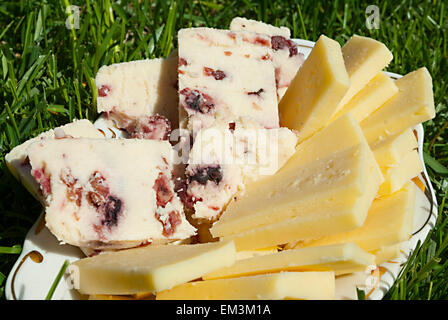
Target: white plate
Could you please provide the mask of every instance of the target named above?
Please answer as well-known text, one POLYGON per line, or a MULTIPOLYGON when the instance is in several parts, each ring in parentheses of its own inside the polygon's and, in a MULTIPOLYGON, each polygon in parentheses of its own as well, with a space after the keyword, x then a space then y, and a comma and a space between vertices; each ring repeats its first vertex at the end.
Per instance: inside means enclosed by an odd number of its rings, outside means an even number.
MULTIPOLYGON (((5 291, 7 299, 32 300, 45 299, 48 292, 65 260, 74 261, 85 256, 80 249, 66 244, 60 245, 57 240, 44 225, 42 214, 28 233, 25 239, 22 252, 18 258, 7 279, 5 291)), ((359 272, 336 278, 336 299, 357 299, 356 288, 364 290, 367 299, 380 300, 393 284, 409 255, 420 239, 422 243, 435 224, 437 217, 437 200, 425 168, 423 173, 418 177, 425 185, 426 193, 418 192, 414 222, 414 233, 410 240, 404 243, 402 253, 396 260, 381 264, 376 269, 370 268, 364 272, 359 272)), ((58 285, 53 295, 54 300, 68 300, 85 298, 72 288, 69 277, 66 273, 58 285)), ((114 127, 108 127, 106 121, 101 117, 95 122, 95 126, 103 131, 106 137, 113 138, 122 136, 122 132, 114 127)), ((424 164, 422 153, 424 134, 421 123, 414 128, 417 133, 418 141, 418 149, 422 163, 424 164)), ((307 57, 314 45, 314 42, 298 39, 299 50, 307 57)), ((387 73, 393 78, 398 78, 402 75, 387 73)))

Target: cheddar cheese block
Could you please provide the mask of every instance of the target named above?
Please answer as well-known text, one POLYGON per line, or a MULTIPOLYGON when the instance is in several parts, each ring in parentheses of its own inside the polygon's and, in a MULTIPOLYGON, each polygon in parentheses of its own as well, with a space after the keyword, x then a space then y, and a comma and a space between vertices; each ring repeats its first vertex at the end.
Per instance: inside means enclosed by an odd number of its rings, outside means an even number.
POLYGON ((177 286, 170 290, 158 292, 156 296, 156 300, 270 300, 293 299, 326 300, 334 299, 335 291, 335 285, 334 272, 282 272, 278 273, 226 279, 221 279, 202 281, 196 281, 177 286))
POLYGON ((125 129, 131 133, 135 132, 136 127, 142 126, 145 122, 145 118, 156 115, 162 116, 168 120, 173 128, 178 127, 178 104, 177 81, 177 67, 178 61, 177 56, 167 58, 149 59, 128 62, 118 63, 107 66, 103 66, 99 69, 95 79, 96 86, 98 90, 97 99, 97 112, 102 112, 115 121, 119 127, 125 129))
POLYGON ((208 28, 189 28, 178 31, 178 45, 179 65, 178 69, 179 91, 179 112, 180 126, 189 130, 194 135, 198 130, 211 126, 216 119, 229 122, 241 117, 249 117, 265 128, 275 128, 279 127, 275 78, 275 72, 272 60, 271 40, 269 36, 245 31, 233 31, 208 28))
POLYGON ((365 222, 361 227, 351 231, 329 235, 317 240, 300 243, 299 246, 319 246, 340 243, 354 242, 366 251, 373 251, 378 250, 386 246, 393 245, 408 239, 412 231, 413 220, 415 209, 415 203, 417 188, 412 182, 408 182, 401 190, 386 197, 374 200, 368 214, 365 222))
POLYGON ((387 195, 392 193, 400 189, 406 183, 423 172, 424 168, 417 150, 413 150, 407 152, 399 162, 396 166, 385 168, 383 171, 383 176, 385 177, 385 181, 380 185, 378 192, 379 197, 387 195))
POLYGON ((46 209, 45 220, 48 227, 55 236, 64 243, 96 249, 130 247, 145 243, 189 238, 196 230, 189 224, 184 215, 182 203, 175 193, 171 175, 172 148, 167 141, 131 139, 107 139, 67 138, 65 139, 45 139, 31 144, 27 150, 32 168, 31 174, 39 183, 44 196, 46 209))
POLYGON ((223 215, 221 220, 230 212, 222 228, 214 228, 220 224, 220 219, 211 229, 211 233, 215 236, 219 236, 225 239, 233 239, 238 250, 245 250, 266 247, 303 239, 314 239, 343 230, 349 230, 357 228, 363 224, 369 207, 376 194, 381 180, 377 170, 377 166, 369 147, 364 143, 333 154, 326 158, 297 167, 296 171, 289 170, 285 175, 282 170, 274 176, 261 180, 248 186, 245 193, 235 201, 230 204, 223 215))
POLYGON ((339 102, 346 92, 349 86, 349 78, 344 63, 340 46, 337 42, 323 35, 319 38, 310 54, 298 71, 279 104, 280 125, 299 131, 299 142, 304 140, 325 126, 333 115, 339 102))
POLYGON ((346 93, 339 103, 338 110, 342 109, 346 103, 350 101, 355 95, 369 83, 369 81, 388 65, 393 58, 392 54, 384 44, 371 38, 354 35, 342 46, 342 53, 344 58, 344 62, 350 79, 350 86, 346 93))
POLYGON ((361 126, 368 142, 372 144, 385 139, 390 136, 401 133, 405 130, 430 119, 434 118, 435 112, 431 77, 427 69, 423 67, 406 75, 395 82, 399 90, 392 98, 361 122, 361 126))
POLYGON ((357 122, 350 114, 346 114, 325 128, 297 146, 296 151, 281 169, 274 175, 248 185, 243 195, 238 195, 230 202, 220 220, 215 223, 211 229, 213 236, 223 236, 236 233, 298 216, 312 215, 316 209, 325 215, 328 208, 353 205, 359 195, 363 195, 361 203, 368 206, 358 211, 360 223, 362 223, 368 208, 369 202, 373 200, 383 179, 380 170, 357 122), (358 145, 363 150, 354 156, 349 149, 358 145), (342 172, 350 173, 344 176, 342 172))
POLYGON ((123 295, 166 290, 186 282, 199 278, 203 275, 219 268, 231 265, 235 260, 235 248, 232 242, 213 242, 215 243, 188 245, 150 245, 143 247, 103 253, 93 257, 85 258, 73 262, 68 268, 74 287, 84 294, 95 295, 102 294, 123 295))
POLYGON ((264 23, 260 21, 252 20, 240 17, 236 17, 231 21, 229 29, 235 31, 241 31, 243 30, 258 33, 265 34, 271 37, 271 47, 273 50, 273 54, 272 58, 275 69, 275 73, 278 98, 280 100, 286 91, 290 83, 296 74, 298 70, 304 61, 304 54, 299 52, 297 44, 290 39, 290 30, 285 27, 277 27, 264 23))
POLYGON ((389 262, 399 257, 399 255, 403 253, 402 252, 403 243, 396 243, 398 244, 394 244, 382 247, 379 249, 372 252, 375 256, 375 264, 379 265, 385 262, 389 262))
POLYGON ((205 280, 224 278, 232 278, 259 274, 272 273, 283 271, 334 271, 336 276, 364 270, 369 266, 375 264, 375 257, 359 248, 355 243, 342 244, 286 250, 266 255, 257 256, 237 261, 231 266, 219 269, 201 277, 205 280))
POLYGON ((84 119, 82 120, 75 120, 72 122, 54 129, 51 129, 38 135, 38 136, 28 140, 12 149, 5 157, 6 165, 15 178, 20 181, 33 196, 38 200, 42 202, 43 200, 39 185, 32 176, 29 161, 27 149, 32 143, 46 139, 60 139, 66 137, 72 137, 76 138, 80 137, 91 138, 104 138, 104 135, 98 130, 94 126, 89 120, 84 119))
POLYGON ((287 128, 266 129, 251 121, 235 121, 230 129, 226 122, 217 121, 212 126, 201 130, 197 135, 191 150, 186 171, 187 180, 184 201, 187 206, 194 210, 194 217, 199 219, 216 220, 221 214, 223 209, 237 191, 244 190, 244 186, 249 182, 258 180, 265 176, 273 174, 285 163, 294 152, 297 140, 297 136, 287 128))
POLYGON ((358 122, 360 122, 385 103, 399 91, 393 80, 383 72, 380 72, 372 79, 355 95, 333 116, 332 121, 342 115, 350 111, 358 122))

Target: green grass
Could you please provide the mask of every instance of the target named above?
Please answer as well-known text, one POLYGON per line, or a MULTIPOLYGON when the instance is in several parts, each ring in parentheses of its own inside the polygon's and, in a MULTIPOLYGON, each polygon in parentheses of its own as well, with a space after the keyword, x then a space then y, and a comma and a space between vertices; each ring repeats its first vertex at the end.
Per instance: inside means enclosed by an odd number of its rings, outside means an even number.
POLYGON ((205 26, 226 28, 233 17, 239 15, 290 28, 294 37, 315 40, 322 33, 343 43, 354 33, 373 37, 385 43, 393 52, 395 58, 387 70, 404 74, 425 65, 433 77, 437 117, 424 125, 426 137, 424 145, 425 159, 431 180, 435 188, 440 207, 437 225, 428 238, 412 256, 404 272, 387 295, 386 299, 448 299, 448 210, 445 204, 448 181, 448 129, 448 82, 447 47, 448 5, 441 0, 413 1, 380 1, 380 30, 368 30, 365 25, 365 9, 372 1, 294 1, 290 0, 264 1, 235 0, 221 1, 152 1, 124 0, 117 2, 108 0, 72 1, 24 1, 1 1, 0 6, 0 129, 0 296, 4 289, 5 279, 19 252, 27 231, 40 213, 41 207, 11 175, 6 168, 4 157, 13 147, 46 130, 79 118, 96 119, 94 78, 99 66, 118 62, 166 56, 176 47, 176 32, 182 27, 205 26), (68 16, 65 9, 71 5, 78 5, 81 11, 79 29, 67 29, 65 23, 68 16))

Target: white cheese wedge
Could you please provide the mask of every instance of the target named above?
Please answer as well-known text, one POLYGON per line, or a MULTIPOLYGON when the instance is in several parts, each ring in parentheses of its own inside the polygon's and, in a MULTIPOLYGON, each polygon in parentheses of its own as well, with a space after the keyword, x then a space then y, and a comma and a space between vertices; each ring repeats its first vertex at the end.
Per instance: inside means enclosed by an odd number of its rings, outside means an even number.
POLYGON ((423 172, 424 168, 417 150, 413 150, 407 152, 402 158, 395 166, 386 168, 383 169, 383 176, 385 177, 385 181, 380 185, 377 196, 380 197, 393 193, 400 189, 410 180, 418 175, 423 172))
POLYGON ((346 42, 342 48, 342 52, 345 64, 350 80, 350 87, 340 102, 338 108, 340 110, 361 90, 369 83, 369 81, 388 65, 393 58, 392 54, 384 44, 371 38, 354 35, 346 42))
POLYGON ((225 220, 225 227, 215 229, 215 225, 220 224, 220 219, 211 229, 211 233, 215 236, 223 236, 223 239, 233 239, 238 250, 245 250, 266 247, 304 239, 315 239, 327 234, 337 233, 337 230, 351 230, 359 227, 363 224, 369 208, 377 192, 380 181, 377 172, 377 165, 366 144, 361 144, 334 154, 327 158, 298 167, 296 171, 289 171, 285 174, 280 174, 282 170, 274 176, 259 181, 248 186, 244 194, 228 206, 221 219, 230 211, 229 217, 225 220), (239 224, 240 216, 244 217, 239 224), (233 228, 227 228, 231 224, 233 228))
POLYGON ((303 141, 317 131, 326 126, 332 116, 336 110, 337 104, 346 92, 349 86, 349 80, 339 43, 322 35, 317 41, 310 54, 295 76, 285 94, 279 104, 280 121, 280 125, 299 131, 299 141, 303 141))
POLYGON ((370 252, 381 249, 386 246, 393 245, 408 240, 412 230, 417 188, 412 182, 408 182, 401 190, 386 197, 374 200, 368 214, 365 222, 361 227, 351 231, 329 235, 317 240, 301 243, 298 246, 319 246, 340 243, 354 242, 363 249, 370 252))
MULTIPOLYGON (((327 209, 345 201, 347 206, 360 194, 364 194, 371 202, 378 191, 378 187, 383 181, 380 170, 356 120, 348 113, 297 146, 296 151, 281 169, 274 175, 248 185, 244 194, 231 201, 223 215, 213 226, 211 231, 214 236, 223 236, 236 233, 301 215, 309 215, 314 214, 314 210, 323 210, 324 216, 327 209), (346 150, 361 144, 366 158, 360 162, 359 158, 351 154, 346 150), (357 166, 362 162, 368 166, 363 169, 357 166), (345 176, 339 174, 345 171, 351 173, 345 176), (357 184, 356 179, 364 181, 357 184), (328 166, 327 162, 331 162, 333 166, 328 166), (365 176, 369 171, 370 177, 365 176), (343 158, 344 151, 347 158, 343 158), (362 170, 357 173, 356 168, 362 170)), ((359 211, 361 222, 367 213, 368 206, 359 211)))
POLYGON ((144 292, 153 292, 165 290, 189 281, 199 278, 203 275, 219 268, 231 265, 235 260, 235 248, 232 242, 215 242, 206 244, 184 245, 154 245, 105 253, 92 257, 81 259, 72 263, 68 268, 74 287, 84 294, 108 294, 119 295, 134 294, 144 292))
POLYGON ((385 139, 390 136, 397 134, 422 122, 426 121, 435 117, 434 101, 432 87, 432 79, 427 69, 423 67, 406 75, 395 82, 399 90, 392 98, 361 122, 361 126, 368 142, 372 144, 385 139))
POLYGON ((394 82, 395 81, 381 71, 372 79, 355 95, 333 116, 332 121, 342 115, 350 111, 358 122, 360 122, 385 103, 394 95, 398 92, 398 89, 394 82))
POLYGON ((173 289, 160 292, 156 295, 156 300, 270 300, 293 299, 324 300, 329 300, 334 299, 335 291, 334 272, 279 272, 281 273, 259 275, 244 277, 191 282, 173 288, 173 289))
POLYGON ((79 138, 77 137, 94 138, 104 138, 104 135, 98 130, 94 126, 89 120, 84 119, 82 120, 74 120, 73 122, 54 129, 51 129, 38 135, 38 136, 28 140, 12 149, 5 157, 7 166, 16 179, 20 181, 31 194, 38 200, 42 202, 43 200, 39 185, 32 176, 28 157, 27 148, 33 143, 40 140, 57 138, 70 137, 79 138))
POLYGON ((188 129, 194 135, 202 128, 209 127, 216 119, 231 122, 240 117, 249 117, 265 128, 279 128, 275 74, 272 58, 271 40, 269 36, 245 31, 234 31, 205 28, 189 28, 178 31, 178 45, 179 63, 178 72, 180 105, 179 110, 180 127, 188 129))
POLYGON ((103 66, 99 69, 95 79, 96 86, 98 90, 97 101, 97 111, 106 113, 108 116, 116 121, 120 128, 128 128, 136 125, 139 119, 150 116, 159 115, 166 117, 170 121, 173 128, 178 127, 178 104, 177 81, 177 65, 178 61, 177 56, 167 58, 149 59, 114 64, 107 66, 103 66))
POLYGON ((297 136, 287 128, 266 129, 251 121, 235 121, 231 130, 227 123, 217 122, 212 126, 201 130, 197 135, 189 156, 189 163, 186 170, 187 181, 185 202, 194 210, 194 217, 199 219, 216 220, 221 214, 223 209, 237 191, 244 190, 246 184, 277 172, 295 151, 297 136))
POLYGON ((275 69, 278 99, 281 99, 298 70, 304 61, 304 54, 299 52, 297 44, 290 39, 290 30, 285 27, 277 27, 264 23, 260 21, 252 20, 240 17, 235 17, 230 24, 230 30, 237 31, 241 31, 243 30, 258 33, 265 34, 271 37, 271 47, 273 50, 273 62, 275 69))
POLYGON ((201 277, 205 280, 225 278, 232 278, 259 274, 272 273, 284 271, 334 271, 336 276, 349 273, 366 270, 367 267, 375 264, 375 256, 366 252, 353 243, 341 244, 286 250, 271 254, 252 257, 242 260, 238 260, 231 266, 222 268, 201 277))
POLYGON ((27 150, 31 164, 33 177, 39 182, 45 199, 46 209, 46 224, 53 234, 61 241, 69 244, 97 249, 106 248, 128 247, 160 240, 185 239, 194 234, 195 230, 186 220, 181 202, 174 191, 174 185, 171 179, 172 164, 172 150, 170 144, 165 141, 130 139, 49 139, 38 141, 30 145, 27 150))

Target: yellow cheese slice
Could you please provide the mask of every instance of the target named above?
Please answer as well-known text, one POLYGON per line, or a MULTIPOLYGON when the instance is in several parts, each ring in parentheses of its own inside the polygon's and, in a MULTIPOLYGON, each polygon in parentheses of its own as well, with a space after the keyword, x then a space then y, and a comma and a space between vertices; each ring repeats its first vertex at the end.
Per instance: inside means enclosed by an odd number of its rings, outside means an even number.
POLYGON ((364 271, 368 266, 376 264, 374 255, 367 253, 353 243, 346 244, 341 244, 286 250, 276 253, 239 260, 231 266, 219 269, 202 277, 205 280, 224 278, 229 278, 284 271, 334 271, 336 275, 346 274, 358 271, 364 271))
MULTIPOLYGON (((367 144, 359 125, 349 112, 335 121, 298 146, 295 153, 283 167, 275 174, 252 184, 247 185, 244 195, 239 195, 231 201, 221 218, 212 227, 210 231, 216 237, 232 234, 247 230, 264 225, 277 222, 303 214, 311 214, 311 210, 333 207, 339 202, 346 204, 353 200, 355 195, 362 193, 369 197, 375 194, 379 185, 383 180, 380 170, 375 161, 373 154, 367 146, 364 150, 366 157, 365 162, 369 163, 368 171, 371 176, 366 178, 367 171, 360 172, 358 179, 369 179, 371 185, 361 181, 360 184, 348 182, 349 176, 338 184, 331 184, 332 179, 326 180, 328 175, 332 175, 332 168, 327 168, 326 161, 334 161, 330 159, 336 153, 359 144, 367 144), (332 193, 332 197, 327 196, 332 193)), ((353 174, 356 173, 348 162, 355 161, 355 158, 346 159, 339 156, 342 165, 353 174)), ((366 214, 367 211, 361 211, 359 220, 363 220, 362 213, 366 214)))
POLYGON ((281 100, 279 106, 280 123, 282 127, 286 127, 299 131, 299 141, 302 141, 326 125, 335 111, 338 103, 348 89, 349 84, 349 80, 347 72, 345 68, 341 50, 339 43, 322 35, 319 38, 310 54, 298 71, 281 100))
POLYGON ((375 255, 375 264, 379 265, 385 262, 389 262, 392 260, 397 258, 402 252, 402 243, 398 243, 391 245, 382 247, 379 249, 371 253, 375 255))
POLYGON ((279 251, 280 247, 278 246, 270 246, 272 247, 258 249, 250 250, 237 251, 236 256, 236 260, 241 260, 259 256, 267 255, 271 254, 276 253, 279 251))
POLYGON ((81 259, 72 263, 68 268, 75 288, 83 294, 96 295, 100 294, 115 295, 124 295, 145 292, 153 292, 168 289, 180 284, 199 278, 203 275, 219 268, 231 265, 235 262, 235 248, 232 242, 223 241, 204 244, 186 245, 150 245, 146 247, 122 250, 109 253, 105 253, 92 257, 81 259))
POLYGON ((368 214, 365 223, 361 227, 351 231, 330 235, 317 240, 299 243, 298 246, 319 246, 340 243, 355 242, 363 249, 370 252, 381 249, 383 247, 395 244, 404 241, 408 239, 412 231, 413 218, 415 209, 415 203, 417 187, 412 182, 408 182, 401 190, 389 196, 379 199, 374 200, 368 214))
POLYGON ((411 127, 401 133, 390 137, 371 146, 373 152, 376 160, 378 164, 383 171, 390 167, 398 165, 402 158, 408 153, 414 149, 418 148, 417 140, 411 127))
POLYGON ((373 112, 390 99, 394 95, 399 91, 393 80, 381 71, 372 79, 337 112, 331 121, 350 111, 358 122, 360 122, 370 115, 373 112))
POLYGON ((393 58, 392 54, 384 44, 371 38, 354 35, 343 45, 342 50, 343 58, 350 81, 350 85, 346 93, 339 103, 338 110, 341 110, 345 104, 367 85, 369 81, 377 75, 380 71, 386 67, 393 58))
POLYGON ((157 293, 156 300, 269 300, 292 299, 325 300, 329 300, 334 299, 335 291, 335 277, 333 272, 284 272, 235 278, 200 281, 192 282, 180 285, 168 290, 157 293))
POLYGON ((431 77, 427 69, 423 67, 406 75, 395 82, 399 90, 392 98, 361 122, 361 126, 368 142, 372 144, 385 139, 389 136, 397 134, 422 122, 426 121, 435 117, 435 112, 431 77))
POLYGON ((390 194, 398 190, 407 182, 421 173, 424 169, 417 150, 407 151, 407 154, 393 167, 389 167, 384 169, 383 174, 386 180, 380 185, 377 196, 380 197, 390 194))

